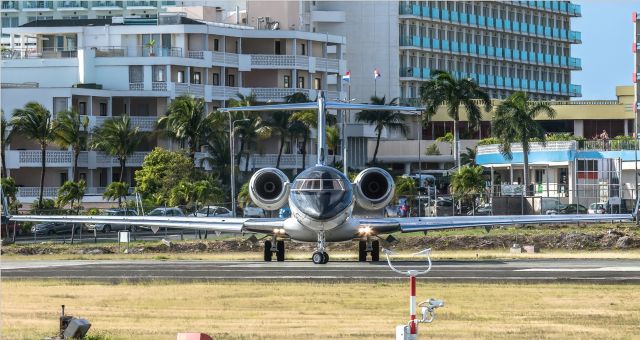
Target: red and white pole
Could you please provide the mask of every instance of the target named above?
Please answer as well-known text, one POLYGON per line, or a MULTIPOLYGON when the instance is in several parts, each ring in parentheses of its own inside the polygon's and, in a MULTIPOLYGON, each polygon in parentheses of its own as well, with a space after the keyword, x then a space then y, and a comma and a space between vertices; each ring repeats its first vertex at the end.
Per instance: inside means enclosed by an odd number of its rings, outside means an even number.
POLYGON ((412 275, 409 277, 410 279, 410 333, 413 339, 417 336, 417 325, 415 321, 416 317, 416 277, 412 275))

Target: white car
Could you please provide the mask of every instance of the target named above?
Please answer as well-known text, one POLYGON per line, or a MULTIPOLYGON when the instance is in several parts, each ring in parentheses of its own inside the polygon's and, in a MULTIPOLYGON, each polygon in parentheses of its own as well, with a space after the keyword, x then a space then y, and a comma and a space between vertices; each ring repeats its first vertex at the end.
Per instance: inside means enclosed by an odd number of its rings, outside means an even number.
POLYGON ((602 203, 591 203, 588 209, 588 214, 605 214, 607 211, 607 203, 606 202, 602 203))
POLYGON ((263 209, 252 204, 249 204, 244 207, 243 212, 243 217, 249 217, 260 218, 265 217, 265 213, 263 209))
POLYGON ((216 206, 205 206, 194 213, 193 216, 200 217, 232 217, 232 212, 228 209, 224 207, 216 206))
POLYGON ((154 209, 146 215, 151 216, 184 216, 184 214, 180 208, 176 208, 176 207, 172 208, 168 208, 164 207, 166 208, 158 208, 154 209))

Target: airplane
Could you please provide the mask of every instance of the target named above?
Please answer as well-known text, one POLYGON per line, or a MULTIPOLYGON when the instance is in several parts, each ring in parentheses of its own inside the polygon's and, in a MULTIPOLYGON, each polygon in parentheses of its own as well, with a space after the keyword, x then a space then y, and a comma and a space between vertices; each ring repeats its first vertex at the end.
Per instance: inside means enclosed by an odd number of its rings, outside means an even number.
POLYGON ((150 227, 155 233, 160 227, 197 229, 242 234, 246 233, 265 234, 271 237, 264 242, 264 261, 272 261, 274 253, 277 261, 285 261, 285 240, 304 242, 316 242, 317 246, 311 257, 314 264, 328 264, 327 242, 358 241, 358 261, 366 261, 369 254, 372 261, 379 261, 381 235, 397 232, 426 232, 431 230, 486 226, 558 223, 571 223, 633 220, 635 214, 565 215, 471 216, 394 218, 359 218, 352 215, 355 204, 369 211, 380 210, 389 204, 394 195, 395 182, 388 172, 381 168, 371 167, 360 172, 353 183, 341 171, 326 165, 326 146, 325 126, 327 110, 371 110, 398 111, 417 114, 421 109, 414 107, 362 104, 326 101, 322 91, 315 102, 237 107, 219 109, 226 112, 241 111, 281 111, 318 110, 318 122, 317 164, 303 171, 290 183, 288 177, 278 168, 261 168, 253 174, 249 183, 250 197, 256 205, 266 210, 276 210, 288 203, 291 211, 290 218, 179 217, 147 216, 67 216, 17 215, 9 217, 13 221, 33 222, 48 221, 63 221, 69 223, 101 223, 137 225, 150 227))

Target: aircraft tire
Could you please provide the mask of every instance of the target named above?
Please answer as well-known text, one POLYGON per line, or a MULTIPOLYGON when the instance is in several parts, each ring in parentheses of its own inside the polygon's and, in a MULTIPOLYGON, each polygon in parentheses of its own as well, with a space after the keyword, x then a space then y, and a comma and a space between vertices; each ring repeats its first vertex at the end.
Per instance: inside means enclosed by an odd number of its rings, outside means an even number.
POLYGON ((271 242, 272 241, 265 241, 264 244, 264 261, 266 262, 270 262, 272 261, 271 242))
POLYGON ((367 253, 366 250, 366 241, 359 241, 358 254, 358 261, 361 262, 366 262, 367 253))
POLYGON ((325 252, 323 253, 324 261, 323 259, 323 264, 325 264, 329 262, 329 254, 325 252))
POLYGON ((324 262, 325 258, 323 253, 319 252, 314 252, 312 256, 312 260, 314 264, 324 264, 327 262, 324 262))
POLYGON ((277 250, 276 257, 278 262, 282 262, 285 261, 285 246, 284 241, 277 241, 277 250))
POLYGON ((379 240, 375 240, 373 241, 372 242, 372 249, 371 254, 372 262, 378 262, 380 259, 380 244, 379 240))

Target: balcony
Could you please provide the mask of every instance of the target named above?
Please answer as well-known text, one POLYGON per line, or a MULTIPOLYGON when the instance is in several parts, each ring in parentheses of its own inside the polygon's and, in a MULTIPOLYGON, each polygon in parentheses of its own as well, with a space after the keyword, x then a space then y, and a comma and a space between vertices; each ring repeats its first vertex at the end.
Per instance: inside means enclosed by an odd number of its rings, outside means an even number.
POLYGON ((91 9, 94 10, 121 10, 123 7, 123 1, 93 1, 91 4, 91 9))
POLYGON ((57 48, 41 48, 37 49, 31 48, 16 48, 12 49, 4 49, 0 54, 1 60, 18 59, 46 59, 53 58, 51 59, 62 58, 77 58, 77 50, 65 50, 57 48))
MULTIPOLYGON (((246 162, 246 158, 243 156, 241 160, 241 170, 244 171, 254 171, 252 170, 268 167, 275 167, 277 163, 278 154, 265 154, 263 155, 251 155, 249 159, 249 167, 245 169, 246 162)), ((298 169, 302 168, 302 162, 303 158, 302 154, 281 154, 279 169, 298 169)), ((317 154, 307 154, 306 159, 305 166, 308 167, 315 165, 317 161, 317 154)), ((334 155, 329 155, 327 159, 328 164, 334 161, 334 155)), ((335 158, 336 162, 341 161, 342 157, 337 155, 335 158)))
POLYGON ((17 12, 19 9, 19 5, 20 1, 2 1, 1 6, 1 11, 4 12, 17 12))
POLYGON ((53 9, 53 1, 25 1, 23 2, 22 3, 22 7, 23 11, 28 12, 32 12, 36 11, 37 12, 52 11, 53 9))
POLYGON ((173 83, 174 90, 176 96, 185 95, 191 95, 195 97, 203 98, 205 94, 205 85, 201 84, 179 83, 173 83))
POLYGON ((89 8, 88 3, 88 1, 60 1, 57 5, 57 10, 60 11, 79 11, 86 10, 89 8))
MULTIPOLYGON (((130 116, 131 124, 136 127, 139 127, 140 131, 147 132, 154 131, 156 126, 157 116, 130 116)), ((89 126, 88 126, 90 130, 103 125, 105 121, 113 118, 117 118, 120 116, 82 116, 83 118, 86 117, 89 119, 89 126)))
POLYGON ((172 47, 168 48, 155 46, 154 47, 138 46, 132 47, 110 46, 105 47, 92 47, 95 51, 96 57, 172 57, 182 57, 183 55, 182 48, 178 47, 172 47))
MULTIPOLYGON (((33 167, 38 168, 41 166, 41 150, 7 150, 6 155, 7 167, 13 169, 33 167)), ((86 167, 90 169, 94 169, 100 167, 110 167, 119 166, 119 163, 115 157, 109 156, 102 152, 92 151, 84 151, 80 153, 78 162, 80 167, 86 167)), ((58 167, 67 168, 73 166, 73 152, 65 150, 46 150, 46 167, 58 167)), ((144 158, 148 152, 135 152, 127 158, 126 167, 140 167, 144 158)))
POLYGON ((158 4, 158 1, 127 1, 126 3, 127 9, 153 9, 157 8, 158 4))

